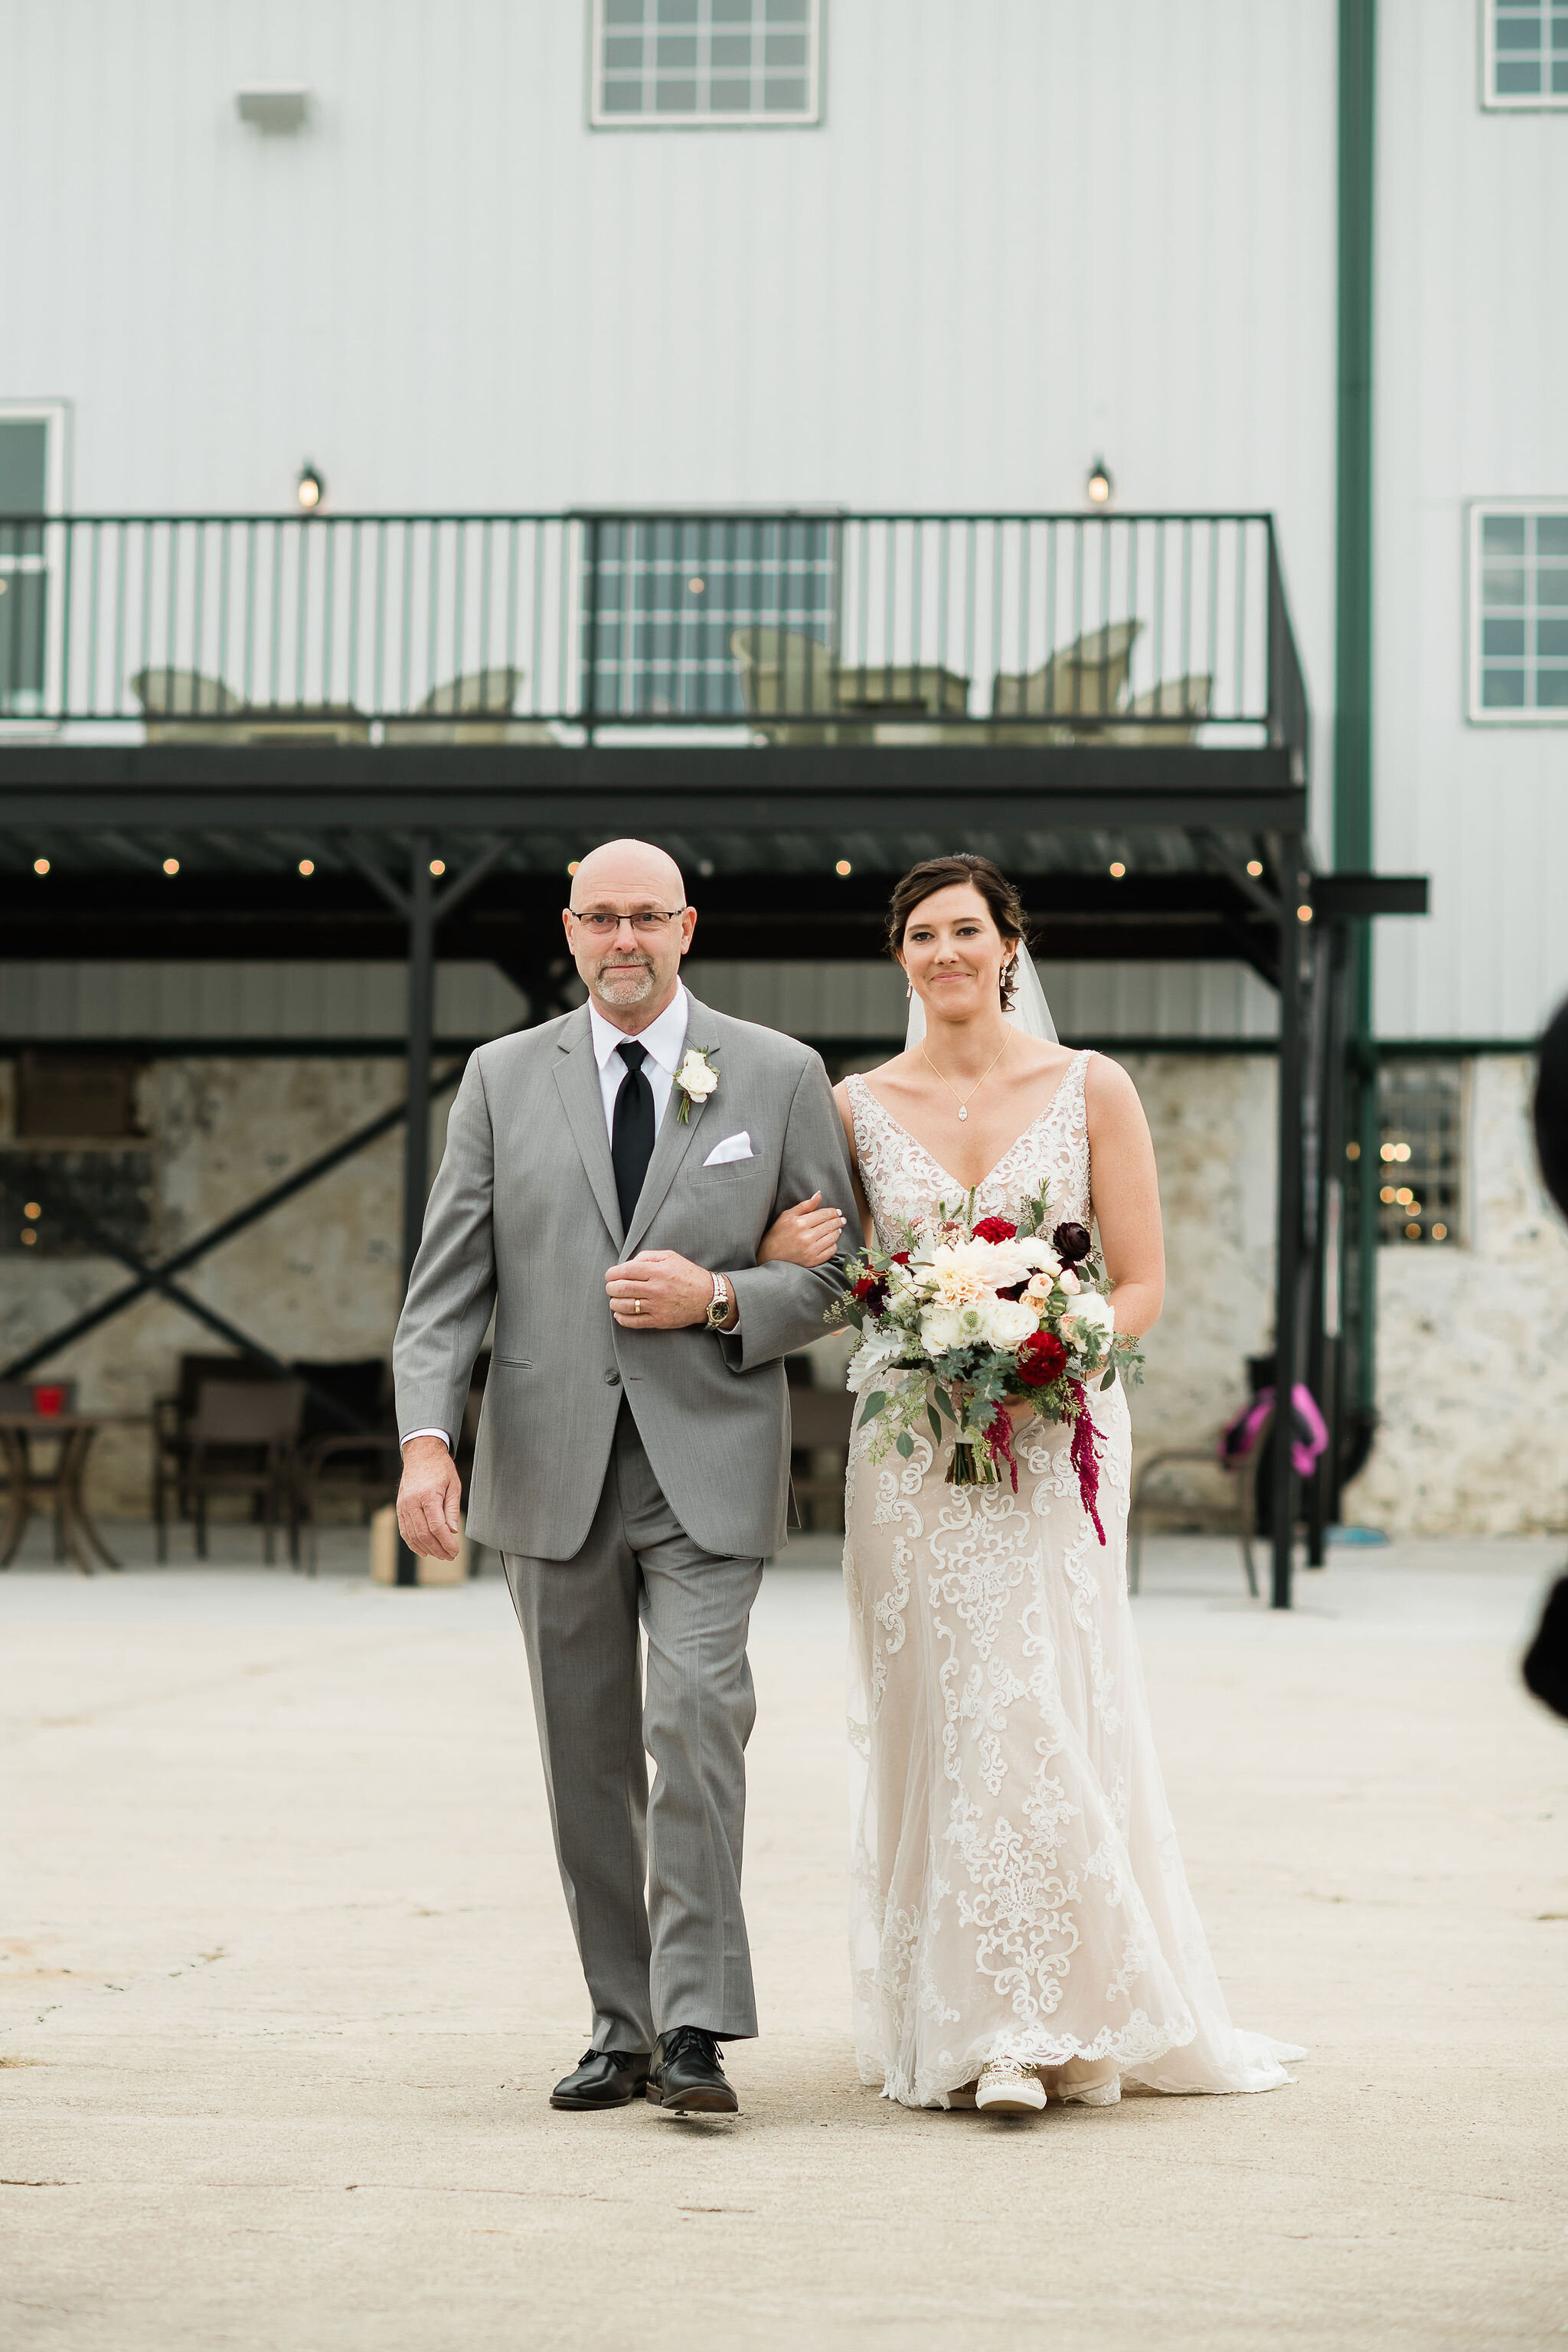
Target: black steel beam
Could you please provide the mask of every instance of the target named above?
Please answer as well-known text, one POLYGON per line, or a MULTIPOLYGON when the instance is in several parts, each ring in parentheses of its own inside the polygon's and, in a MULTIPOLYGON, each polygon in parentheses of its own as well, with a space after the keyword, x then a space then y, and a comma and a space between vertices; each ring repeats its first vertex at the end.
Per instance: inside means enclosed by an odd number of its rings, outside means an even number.
POLYGON ((1426 916, 1429 911, 1429 879, 1425 877, 1387 876, 1357 872, 1339 872, 1316 877, 1310 892, 1316 914, 1327 920, 1342 921, 1382 916, 1426 916))
POLYGON ((831 836, 890 824, 901 829, 933 821, 945 831, 1208 827, 1232 831, 1303 830, 1306 790, 1290 782, 1289 753, 1281 748, 919 746, 728 749, 351 746, 283 748, 158 745, 103 748, 0 746, 0 831, 158 833, 305 831, 388 830, 581 831, 584 846, 627 827, 657 834, 717 827, 734 835, 818 831, 831 836))
MULTIPOLYGON (((1291 1607, 1296 1487, 1292 1454, 1292 1395, 1300 1370, 1300 1322, 1303 1224, 1302 1107, 1303 1041, 1300 925, 1292 890, 1287 889, 1279 922, 1279 1019, 1278 1095, 1278 1176, 1274 1409, 1268 1504, 1272 1555, 1271 1605, 1278 1610, 1291 1607)), ((1287 843, 1280 867, 1289 875, 1303 844, 1287 843)))

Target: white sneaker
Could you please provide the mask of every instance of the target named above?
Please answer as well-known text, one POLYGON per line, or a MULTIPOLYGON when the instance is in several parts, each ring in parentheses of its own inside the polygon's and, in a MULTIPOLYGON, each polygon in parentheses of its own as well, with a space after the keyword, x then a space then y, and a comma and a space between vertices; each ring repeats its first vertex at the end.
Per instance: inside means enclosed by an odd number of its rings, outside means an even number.
POLYGON ((1001 2057, 989 2063, 982 2072, 974 2095, 975 2108, 1001 2115, 1022 2115, 1045 2109, 1047 2101, 1045 2087, 1036 2069, 1019 2061, 1001 2057))

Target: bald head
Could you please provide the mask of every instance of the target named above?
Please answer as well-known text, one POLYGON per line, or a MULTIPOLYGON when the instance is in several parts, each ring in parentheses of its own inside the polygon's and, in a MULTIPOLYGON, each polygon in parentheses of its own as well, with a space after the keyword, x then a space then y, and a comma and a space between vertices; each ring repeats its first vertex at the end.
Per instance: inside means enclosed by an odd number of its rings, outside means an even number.
POLYGON ((681 907, 685 898, 683 877, 675 861, 658 846, 628 837, 600 845, 581 860, 572 884, 571 905, 578 910, 603 904, 648 904, 670 910, 681 907))
POLYGON ((594 848, 577 866, 564 922, 574 962, 602 1014, 629 1034, 636 1034, 668 1006, 677 992, 680 961, 690 944, 696 922, 695 910, 686 907, 683 878, 672 857, 656 845, 633 839, 619 839, 594 848))

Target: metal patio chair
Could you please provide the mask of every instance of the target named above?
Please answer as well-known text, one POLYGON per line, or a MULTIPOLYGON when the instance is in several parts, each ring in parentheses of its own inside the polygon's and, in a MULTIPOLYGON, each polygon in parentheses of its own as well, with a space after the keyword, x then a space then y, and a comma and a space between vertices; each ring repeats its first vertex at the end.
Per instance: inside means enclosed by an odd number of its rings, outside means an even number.
POLYGON ((1107 744, 1163 746, 1197 741, 1200 728, 1209 716, 1213 681, 1208 674, 1196 674, 1166 680, 1129 698, 1124 707, 1126 719, 1136 723, 1115 725, 1096 730, 1094 740, 1107 744))
POLYGON ((1239 1544, 1248 1591, 1253 1600, 1260 1597, 1253 1550, 1256 1526, 1258 1473, 1272 1422, 1271 1414, 1260 1430, 1251 1450, 1233 1466, 1219 1462, 1216 1441, 1206 1447, 1175 1447, 1158 1450, 1138 1464, 1132 1484, 1129 1518, 1128 1589, 1134 1595, 1140 1591, 1142 1552, 1147 1509, 1146 1490, 1151 1480, 1162 1470, 1174 1465, 1202 1465, 1219 1472, 1230 1484, 1232 1528, 1239 1544))
POLYGON ((437 684, 416 707, 410 719, 386 720, 383 732, 384 743, 414 744, 510 742, 552 744, 557 740, 546 721, 513 719, 512 710, 527 675, 518 667, 498 667, 465 673, 437 684))
POLYGON ((838 719, 840 670, 837 656, 829 646, 805 633, 768 625, 738 628, 731 636, 730 650, 739 667, 747 714, 758 720, 771 741, 779 744, 868 743, 874 739, 872 725, 838 719), (783 723, 776 723, 775 713, 791 714, 783 723), (803 722, 796 714, 814 714, 803 722))
MULTIPOLYGON (((1104 624, 1053 652, 1047 661, 1027 674, 997 673, 993 681, 992 713, 997 719, 1038 717, 1058 719, 1060 725, 1037 736, 1027 728, 1004 728, 994 731, 997 742, 1071 741, 1074 719, 1105 717, 1121 708, 1127 683, 1133 645, 1143 625, 1134 620, 1104 624)), ((1092 739, 1098 730, 1085 730, 1086 737, 1092 739)))
POLYGON ((281 1517, 287 1524, 290 1561, 297 1562, 299 1551, 299 1503, 296 1449, 307 1388, 303 1380, 233 1380, 223 1378, 202 1381, 191 1432, 191 1454, 184 1475, 195 1517, 196 1558, 207 1559, 207 1503, 215 1496, 239 1495, 258 1501, 266 1565, 273 1565, 275 1532, 281 1517))
POLYGON ((143 709, 148 740, 263 745, 369 741, 370 718, 352 704, 299 703, 248 705, 221 680, 190 669, 154 665, 132 674, 128 683, 143 709))

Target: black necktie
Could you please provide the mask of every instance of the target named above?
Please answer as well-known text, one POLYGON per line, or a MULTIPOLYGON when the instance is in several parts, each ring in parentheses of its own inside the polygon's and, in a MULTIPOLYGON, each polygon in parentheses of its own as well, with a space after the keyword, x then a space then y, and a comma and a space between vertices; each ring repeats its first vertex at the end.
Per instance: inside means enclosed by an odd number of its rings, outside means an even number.
POLYGON ((612 1129, 611 1154, 623 1226, 623 1235, 629 1233, 655 1142, 655 1108, 650 1086, 642 1070, 647 1051, 638 1043, 628 1041, 616 1047, 627 1071, 616 1097, 612 1129))

